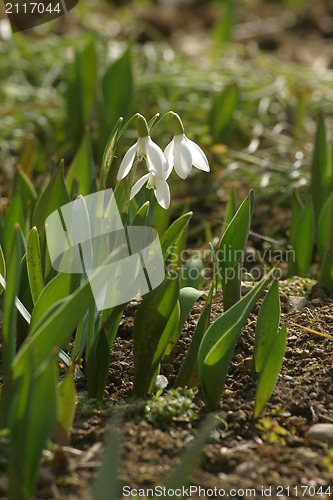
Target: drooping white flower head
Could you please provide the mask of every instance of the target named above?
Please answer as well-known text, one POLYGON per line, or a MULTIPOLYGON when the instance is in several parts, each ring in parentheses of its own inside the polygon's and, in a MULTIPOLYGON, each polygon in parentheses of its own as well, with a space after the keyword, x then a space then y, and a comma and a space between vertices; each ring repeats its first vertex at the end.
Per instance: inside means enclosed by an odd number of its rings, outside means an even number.
POLYGON ((167 182, 165 178, 161 178, 157 176, 153 171, 152 171, 147 174, 143 175, 132 187, 130 195, 130 200, 139 192, 143 185, 147 183, 147 188, 153 189, 157 201, 162 208, 168 209, 170 205, 170 190, 167 182))
POLYGON ((146 160, 147 166, 149 171, 154 173, 158 178, 165 178, 165 176, 168 166, 166 159, 160 147, 154 143, 149 135, 147 122, 143 116, 138 115, 137 123, 138 133, 139 136, 137 141, 126 153, 120 165, 117 176, 117 180, 120 180, 127 176, 133 165, 135 156, 143 156, 146 160))
POLYGON ((166 178, 169 176, 173 167, 180 178, 185 179, 190 173, 192 169, 192 165, 197 168, 206 172, 210 171, 209 163, 205 154, 199 146, 194 142, 186 137, 182 123, 179 116, 175 113, 173 114, 174 124, 174 136, 172 140, 165 149, 164 153, 168 163, 168 168, 166 178))

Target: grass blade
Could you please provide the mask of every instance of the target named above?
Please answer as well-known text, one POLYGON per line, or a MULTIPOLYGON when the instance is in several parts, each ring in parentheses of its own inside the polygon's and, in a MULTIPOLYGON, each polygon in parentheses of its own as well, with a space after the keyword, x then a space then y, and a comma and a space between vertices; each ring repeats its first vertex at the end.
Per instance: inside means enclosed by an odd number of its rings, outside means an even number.
POLYGON ((286 348, 286 342, 287 330, 286 325, 284 325, 272 343, 269 351, 266 357, 261 373, 257 388, 254 412, 254 419, 258 418, 267 401, 268 401, 275 387, 282 364, 286 348))
POLYGON ((278 280, 274 280, 262 304, 258 315, 255 334, 254 353, 254 364, 256 372, 261 372, 270 347, 277 333, 280 319, 280 298, 279 293, 278 280))

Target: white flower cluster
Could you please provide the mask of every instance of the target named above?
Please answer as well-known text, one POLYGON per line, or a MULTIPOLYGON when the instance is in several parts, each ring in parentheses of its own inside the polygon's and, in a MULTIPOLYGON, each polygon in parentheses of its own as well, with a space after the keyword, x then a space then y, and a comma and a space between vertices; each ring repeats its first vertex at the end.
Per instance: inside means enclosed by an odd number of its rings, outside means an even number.
POLYGON ((172 113, 174 124, 175 135, 164 151, 156 144, 152 140, 149 134, 147 122, 143 116, 138 115, 137 127, 138 129, 138 140, 126 153, 121 163, 117 176, 117 180, 123 179, 130 171, 134 163, 135 156, 139 158, 145 157, 148 173, 144 175, 133 185, 130 197, 132 199, 137 194, 144 184, 153 189, 156 198, 161 207, 168 209, 170 205, 170 192, 167 180, 173 169, 182 179, 186 179, 192 169, 192 165, 197 168, 206 172, 210 172, 210 169, 206 155, 198 145, 186 137, 181 120, 176 113, 172 113))

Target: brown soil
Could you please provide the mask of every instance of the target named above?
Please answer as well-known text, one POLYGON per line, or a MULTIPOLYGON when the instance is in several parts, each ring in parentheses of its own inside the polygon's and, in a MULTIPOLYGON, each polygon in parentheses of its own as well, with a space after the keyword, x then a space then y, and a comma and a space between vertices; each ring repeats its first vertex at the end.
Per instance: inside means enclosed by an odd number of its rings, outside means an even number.
MULTIPOLYGON (((239 490, 238 498, 263 498, 262 488, 271 488, 271 497, 312 498, 330 498, 324 492, 333 487, 333 475, 322 463, 330 448, 326 444, 308 439, 306 433, 309 427, 318 422, 333 423, 333 386, 332 381, 333 345, 331 340, 307 332, 291 324, 293 322, 333 335, 333 301, 319 287, 304 300, 299 297, 293 299, 288 288, 281 292, 282 314, 281 323, 288 324, 288 345, 281 373, 275 390, 261 417, 266 417, 286 430, 285 443, 279 441, 278 436, 272 444, 252 419, 257 377, 251 371, 251 359, 258 306, 250 316, 242 332, 231 366, 224 394, 216 415, 219 423, 203 453, 201 466, 194 475, 191 484, 209 489, 239 490), (255 489, 255 493, 240 490, 255 489)), ((152 418, 143 410, 150 400, 131 400, 133 365, 131 332, 136 303, 131 303, 126 312, 112 351, 108 383, 103 405, 97 406, 87 399, 84 391, 81 392, 74 426, 68 446, 60 447, 52 459, 43 461, 37 498, 89 499, 96 468, 101 460, 105 433, 111 416, 118 413, 119 407, 123 411, 121 429, 123 444, 123 458, 120 473, 121 484, 136 488, 145 488, 163 484, 170 469, 176 465, 180 453, 196 433, 199 424, 207 414, 199 391, 193 399, 193 415, 190 419, 187 413, 181 413, 172 419, 164 415, 152 418)), ((163 365, 161 373, 167 377, 171 388, 190 341, 203 304, 200 300, 193 310, 179 340, 173 364, 163 365)), ((218 293, 214 301, 212 321, 222 313, 221 297, 218 293)), ((200 499, 195 493, 191 498, 200 499)), ((303 287, 301 280, 298 289, 303 287)))

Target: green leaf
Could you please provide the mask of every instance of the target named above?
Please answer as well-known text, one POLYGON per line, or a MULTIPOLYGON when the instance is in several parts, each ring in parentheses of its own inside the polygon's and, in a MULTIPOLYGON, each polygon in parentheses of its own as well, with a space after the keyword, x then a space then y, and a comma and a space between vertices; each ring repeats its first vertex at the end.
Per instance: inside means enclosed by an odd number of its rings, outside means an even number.
POLYGON ((111 65, 105 74, 102 83, 102 88, 104 100, 104 108, 107 114, 107 122, 113 127, 116 123, 119 117, 122 116, 127 120, 131 112, 133 92, 133 80, 131 54, 131 50, 129 47, 118 60, 111 65))
POLYGON ((12 424, 10 429, 11 435, 11 447, 9 467, 9 498, 16 499, 32 499, 33 490, 37 471, 43 449, 55 426, 57 410, 56 403, 56 387, 57 369, 54 357, 46 358, 37 369, 32 368, 37 366, 33 360, 34 352, 30 351, 24 363, 24 375, 20 380, 20 385, 13 396, 16 400, 11 417, 12 424))
POLYGON ((268 353, 277 333, 280 319, 280 298, 279 293, 278 280, 274 280, 262 304, 258 315, 255 334, 254 353, 254 363, 256 372, 261 372, 263 366, 268 353))
POLYGON ((147 294, 138 308, 135 316, 133 332, 134 350, 134 393, 138 396, 143 396, 148 392, 152 379, 156 371, 157 366, 169 341, 168 334, 172 334, 167 327, 169 319, 173 312, 179 295, 179 287, 178 280, 166 278, 158 287, 148 294, 147 294))
POLYGON ((87 375, 87 387, 88 397, 102 400, 107 380, 110 360, 110 350, 107 337, 103 329, 102 329, 96 337, 89 354, 86 371, 87 375))
POLYGON ((58 301, 67 297, 77 288, 80 282, 80 277, 78 274, 60 273, 47 284, 39 296, 32 313, 30 327, 30 331, 35 331, 36 326, 44 315, 54 304, 59 303, 58 301))
POLYGON ((175 387, 196 387, 199 383, 197 361, 199 348, 204 335, 208 328, 210 323, 210 319, 211 305, 214 287, 214 283, 213 283, 203 309, 201 313, 192 337, 191 343, 188 349, 184 360, 182 364, 175 382, 175 387))
POLYGON ((12 244, 10 254, 8 261, 7 281, 6 288, 4 295, 3 306, 3 312, 1 357, 2 363, 2 375, 4 376, 8 374, 15 357, 16 349, 16 345, 17 329, 16 325, 17 311, 15 300, 18 292, 20 277, 20 264, 23 252, 22 249, 20 230, 16 225, 12 239, 12 244))
POLYGON ((321 263, 319 277, 319 282, 327 286, 331 293, 333 292, 333 193, 327 200, 323 207, 322 211, 319 218, 318 237, 318 249, 320 256, 321 263))
POLYGON ((160 242, 163 255, 163 258, 165 261, 172 251, 172 247, 177 243, 184 231, 189 222, 189 221, 192 216, 193 212, 189 212, 184 214, 175 221, 174 221, 160 238, 160 242))
POLYGON ((28 235, 26 255, 27 270, 28 274, 30 289, 34 305, 35 304, 44 287, 42 267, 41 257, 41 253, 38 232, 36 227, 33 227, 28 235))
MULTIPOLYGON (((111 133, 104 151, 101 168, 100 175, 100 189, 106 189, 109 185, 108 180, 112 163, 115 157, 116 148, 119 137, 119 134, 123 120, 122 116, 118 120, 111 133)), ((116 172, 113 172, 111 185, 113 186, 116 178, 116 172)))
POLYGON ((219 47, 226 42, 231 40, 233 28, 235 23, 235 5, 233 0, 224 0, 219 3, 223 3, 223 11, 221 16, 214 27, 213 33, 213 37, 215 42, 219 47))
POLYGON ((75 412, 76 396, 76 392, 74 380, 71 370, 68 370, 64 378, 58 383, 57 388, 57 423, 60 427, 62 431, 68 435, 71 429, 74 420, 75 412))
POLYGON ((292 265, 292 270, 296 275, 304 277, 308 269, 312 259, 314 241, 315 239, 315 217, 313 204, 311 198, 306 204, 299 216, 297 226, 294 230, 295 232, 292 236, 293 247, 295 260, 292 265))
POLYGON ((333 168, 330 150, 327 138, 327 134, 325 122, 323 118, 320 118, 318 124, 316 134, 313 158, 311 168, 311 191, 313 202, 316 221, 319 221, 319 216, 322 210, 324 203, 332 189, 333 183, 333 168))
POLYGON ((271 279, 275 269, 274 269, 247 294, 211 324, 206 333, 199 348, 198 359, 198 365, 199 375, 206 403, 209 408, 213 408, 217 406, 220 400, 222 394, 230 363, 240 332, 246 321, 256 302, 263 293, 265 288, 271 279))
POLYGON ((268 401, 275 387, 282 364, 286 348, 286 343, 287 329, 285 324, 276 336, 266 357, 261 373, 257 388, 254 412, 254 419, 258 418, 267 401, 268 401))
POLYGON ((203 265, 203 261, 199 255, 194 255, 184 262, 182 266, 181 273, 181 287, 188 287, 198 289, 204 284, 204 280, 202 276, 203 265))
POLYGON ((254 204, 254 195, 252 189, 239 208, 226 229, 223 235, 219 246, 217 258, 219 266, 219 273, 221 277, 223 292, 223 298, 224 310, 228 309, 240 299, 241 275, 241 266, 244 256, 252 217, 254 204))
POLYGON ((92 151, 90 138, 88 133, 86 133, 75 156, 66 176, 66 185, 69 192, 73 193, 73 182, 78 186, 77 194, 84 196, 90 194, 95 172, 95 169, 92 151))
POLYGON ((34 226, 36 226, 39 232, 43 229, 47 217, 54 211, 71 201, 65 184, 63 173, 63 165, 60 164, 55 174, 50 181, 45 189, 40 196, 36 204, 32 221, 34 226))
POLYGON ((97 57, 94 39, 91 37, 84 47, 75 54, 74 62, 73 60, 68 67, 67 78, 67 115, 69 119, 68 127, 76 146, 81 142, 86 126, 89 122, 91 115, 95 98, 97 75, 97 57))
POLYGON ((233 121, 234 114, 239 105, 239 87, 235 84, 231 84, 222 91, 221 93, 214 97, 210 113, 209 120, 210 128, 214 143, 225 143, 230 131, 233 121))
POLYGON ((147 219, 149 211, 150 203, 149 201, 146 201, 137 211, 133 218, 131 225, 134 226, 146 226, 147 224, 147 219))
POLYGON ((178 322, 177 327, 174 332, 165 351, 165 356, 169 356, 177 343, 182 330, 187 319, 195 303, 200 297, 204 295, 204 292, 203 292, 191 287, 185 287, 180 289, 179 295, 179 299, 180 313, 178 322))

